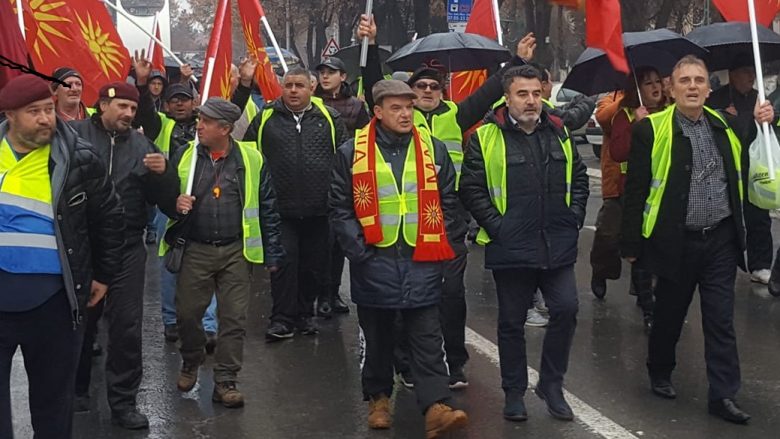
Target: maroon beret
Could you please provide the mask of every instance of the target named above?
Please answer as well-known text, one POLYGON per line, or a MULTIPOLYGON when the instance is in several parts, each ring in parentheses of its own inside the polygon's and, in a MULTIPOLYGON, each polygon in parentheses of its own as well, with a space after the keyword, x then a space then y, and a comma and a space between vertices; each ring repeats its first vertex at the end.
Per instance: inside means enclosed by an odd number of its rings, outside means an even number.
POLYGON ((130 100, 138 103, 139 99, 139 94, 136 87, 126 82, 113 82, 103 86, 99 91, 99 98, 113 99, 116 98, 130 100))
POLYGON ((52 93, 48 82, 37 76, 30 74, 23 74, 14 78, 5 85, 0 91, 0 111, 9 111, 18 109, 26 106, 34 102, 48 98, 52 98, 52 93))

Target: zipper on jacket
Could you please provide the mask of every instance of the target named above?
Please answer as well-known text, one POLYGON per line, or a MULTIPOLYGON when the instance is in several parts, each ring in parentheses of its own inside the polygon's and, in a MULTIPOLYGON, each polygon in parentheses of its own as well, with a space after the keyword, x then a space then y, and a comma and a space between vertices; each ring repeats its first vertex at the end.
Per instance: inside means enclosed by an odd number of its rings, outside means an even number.
POLYGON ((108 174, 112 176, 113 164, 114 153, 115 141, 115 133, 110 134, 110 148, 109 165, 108 174))

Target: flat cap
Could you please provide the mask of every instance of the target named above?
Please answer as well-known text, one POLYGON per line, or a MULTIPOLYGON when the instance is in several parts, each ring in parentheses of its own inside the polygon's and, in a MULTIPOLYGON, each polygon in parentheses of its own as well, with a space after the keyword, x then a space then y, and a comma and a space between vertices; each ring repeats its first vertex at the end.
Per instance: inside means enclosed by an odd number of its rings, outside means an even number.
POLYGON ((444 75, 440 70, 430 67, 425 66, 417 69, 408 80, 407 83, 411 86, 416 82, 421 79, 431 79, 443 84, 444 79, 444 75))
POLYGON ((381 80, 375 84, 372 90, 372 94, 374 102, 380 102, 383 98, 390 97, 407 97, 415 100, 417 96, 408 85, 402 81, 390 79, 392 80, 381 80))
POLYGON ((126 99, 138 103, 139 99, 139 94, 136 87, 126 82, 113 82, 107 84, 100 88, 99 93, 99 98, 104 99, 126 99))
POLYGON ((190 99, 193 99, 193 94, 192 90, 190 86, 185 84, 175 83, 177 84, 172 84, 166 88, 165 97, 166 101, 170 100, 176 96, 184 96, 190 99))
POLYGON ((332 56, 322 60, 320 64, 316 66, 315 70, 318 71, 322 68, 327 67, 331 69, 347 73, 346 67, 344 63, 340 58, 332 56))
POLYGON ((217 97, 212 97, 199 107, 200 114, 208 118, 233 124, 241 117, 242 111, 238 106, 223 98, 217 97))
POLYGON ((23 74, 14 78, 5 85, 0 91, 0 111, 9 111, 18 109, 40 100, 52 98, 52 93, 48 82, 37 76, 30 74, 23 74))

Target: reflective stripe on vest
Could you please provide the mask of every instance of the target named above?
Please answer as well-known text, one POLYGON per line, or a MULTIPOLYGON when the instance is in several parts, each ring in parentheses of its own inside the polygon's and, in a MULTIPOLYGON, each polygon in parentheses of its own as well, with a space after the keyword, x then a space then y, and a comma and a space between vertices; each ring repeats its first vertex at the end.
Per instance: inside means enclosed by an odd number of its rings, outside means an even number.
MULTIPOLYGON (((502 130, 495 123, 489 123, 477 129, 477 133, 485 166, 487 187, 493 204, 502 216, 506 213, 507 203, 507 177, 506 146, 502 130)), ((571 202, 571 183, 573 168, 573 154, 571 140, 567 135, 566 140, 559 138, 560 144, 565 156, 566 162, 565 178, 566 182, 566 190, 565 201, 568 207, 571 202)), ((485 229, 480 228, 477 238, 477 243, 483 245, 489 243, 491 239, 485 229)))
MULTIPOLYGON (((397 181, 390 167, 384 159, 380 149, 375 145, 367 145, 376 149, 375 162, 380 220, 383 234, 383 241, 373 245, 380 247, 389 247, 395 244, 402 228, 404 240, 410 247, 416 247, 418 231, 418 194, 415 140, 411 138, 405 159, 401 185, 403 192, 399 192, 397 181)), ((430 151, 431 157, 435 160, 433 144, 430 134, 427 130, 419 129, 421 144, 430 151)), ((357 139, 361 130, 368 130, 367 126, 358 131, 357 139)))
POLYGON ((442 102, 448 107, 448 111, 440 114, 436 114, 432 115, 430 127, 424 114, 419 110, 415 108, 414 117, 414 126, 426 128, 433 136, 444 143, 455 168, 456 174, 456 189, 457 189, 461 172, 464 155, 462 143, 463 143, 462 131, 457 121, 457 117, 458 109, 457 104, 451 101, 443 100, 442 102))
MULTIPOLYGON (((626 107, 621 108, 628 118, 629 124, 633 124, 635 120, 635 110, 626 107)), ((628 162, 619 162, 620 170, 621 174, 627 174, 628 166, 628 162)))
MULTIPOLYGON (((673 138, 673 123, 676 105, 670 105, 666 110, 648 116, 652 125, 654 136, 654 142, 651 154, 651 181, 649 194, 646 201, 643 216, 642 236, 647 239, 652 235, 658 216, 671 166, 671 158, 673 138)), ((743 186, 741 174, 741 144, 737 137, 724 118, 716 111, 705 106, 704 110, 722 122, 726 127, 726 132, 731 146, 732 156, 737 174, 738 190, 740 200, 743 200, 743 186)))
MULTIPOLYGON (((244 201, 242 217, 243 254, 248 261, 259 264, 263 263, 264 257, 260 218, 260 202, 259 198, 261 177, 261 172, 263 165, 263 158, 252 142, 237 142, 238 150, 241 156, 244 167, 244 189, 243 193, 244 201)), ((193 154, 195 150, 193 141, 189 145, 182 155, 178 168, 181 187, 181 193, 185 193, 193 154)), ((159 255, 164 256, 169 247, 163 238, 160 245, 159 255)), ((169 219, 166 226, 166 232, 175 222, 169 219)))
POLYGON ((19 161, 5 138, 0 143, 0 269, 10 273, 31 274, 62 274, 62 268, 59 256, 54 226, 54 211, 52 205, 52 192, 49 169, 50 146, 34 149, 19 161))
MULTIPOLYGON (((330 126, 333 147, 334 153, 338 146, 336 143, 336 134, 334 122, 322 99, 313 95, 311 98, 311 104, 318 108, 325 118, 330 126)), ((270 107, 265 108, 261 114, 261 121, 257 135, 257 148, 262 151, 262 137, 264 126, 274 113, 274 109, 270 107)))
POLYGON ((161 124, 160 132, 154 142, 166 158, 169 158, 170 150, 171 140, 176 123, 174 119, 168 117, 162 113, 158 113, 161 124))

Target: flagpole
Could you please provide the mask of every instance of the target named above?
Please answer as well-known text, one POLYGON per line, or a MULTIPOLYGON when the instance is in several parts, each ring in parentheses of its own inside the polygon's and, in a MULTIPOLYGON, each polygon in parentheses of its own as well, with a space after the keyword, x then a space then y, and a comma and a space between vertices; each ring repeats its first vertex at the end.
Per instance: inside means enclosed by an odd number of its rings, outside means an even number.
POLYGON ((280 62, 285 73, 288 71, 288 67, 284 58, 283 54, 272 30, 264 13, 261 17, 261 21, 265 29, 268 34, 272 44, 278 56, 279 56, 280 62))
MULTIPOLYGON (((748 9, 750 21, 751 35, 755 69, 759 103, 762 104, 766 101, 765 95, 759 43, 757 33, 757 21, 754 0, 747 0, 748 4, 748 9)), ((775 179, 775 170, 770 140, 771 136, 768 122, 762 122, 762 129, 764 138, 768 165, 768 175, 770 182, 775 179)))
MULTIPOLYGON (((155 42, 152 38, 150 40, 147 52, 147 59, 152 60, 154 55, 155 42)), ((159 16, 159 12, 155 12, 153 24, 152 29, 152 34, 156 34, 157 30, 159 16)))
POLYGON ((499 45, 503 45, 503 41, 502 30, 500 22, 499 8, 497 0, 492 0, 493 14, 495 18, 495 22, 497 34, 497 41, 499 45))
MULTIPOLYGON (((367 57, 368 53, 369 39, 367 35, 363 38, 360 57, 360 67, 367 67, 367 57)), ((372 19, 373 0, 366 0, 366 7, 365 14, 368 18, 370 23, 372 19)))
POLYGON ((16 0, 17 16, 18 20, 18 24, 23 38, 26 40, 26 36, 25 27, 24 21, 22 0, 16 0))
MULTIPOLYGON (((188 177, 186 191, 188 195, 192 194, 194 179, 198 156, 196 147, 197 148, 199 141, 197 130, 193 141, 193 151, 190 166, 190 171, 188 177)), ((203 92, 201 99, 208 99, 213 72, 215 64, 215 57, 210 57, 207 61, 208 65, 207 67, 203 92)))

